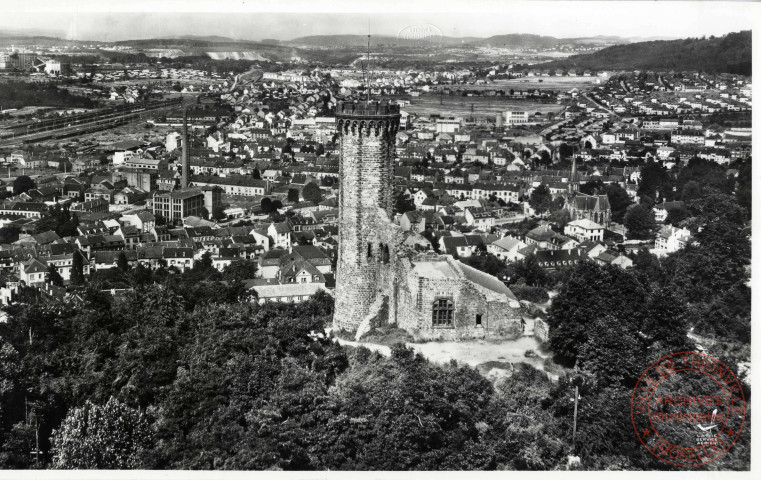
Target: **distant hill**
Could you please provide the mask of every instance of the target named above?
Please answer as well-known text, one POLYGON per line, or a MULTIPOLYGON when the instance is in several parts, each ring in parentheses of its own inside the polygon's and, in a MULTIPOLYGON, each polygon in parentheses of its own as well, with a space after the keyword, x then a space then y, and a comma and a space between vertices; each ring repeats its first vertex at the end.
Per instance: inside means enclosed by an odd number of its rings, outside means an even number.
POLYGON ((510 48, 550 48, 563 42, 559 38, 529 34, 507 34, 505 35, 497 35, 469 42, 470 45, 479 46, 505 47, 510 48))
POLYGON ((113 44, 133 47, 139 49, 157 48, 170 49, 176 49, 182 51, 182 55, 198 55, 213 54, 211 58, 229 58, 266 59, 276 61, 287 61, 298 54, 296 50, 286 45, 278 45, 253 41, 231 39, 224 37, 208 36, 204 37, 198 36, 186 36, 181 38, 165 38, 130 40, 115 42, 113 44), (213 52, 222 52, 217 54, 213 52))
POLYGON ((162 37, 169 39, 176 39, 195 40, 211 42, 235 42, 246 41, 244 40, 239 40, 228 37, 209 35, 211 36, 187 35, 180 36, 162 37))
MULTIPOLYGON (((283 42, 289 45, 294 46, 325 47, 359 47, 367 45, 367 35, 314 35, 310 36, 299 37, 289 41, 283 42)), ((374 44, 381 43, 386 43, 394 39, 394 37, 382 36, 377 36, 371 39, 374 44)))
POLYGON ((558 69, 579 68, 595 70, 689 70, 750 75, 752 59, 752 36, 750 30, 728 34, 724 36, 699 39, 691 38, 680 40, 652 41, 612 46, 590 54, 574 55, 565 59, 542 64, 542 68, 553 68, 558 69))
POLYGON ((12 33, 0 32, 0 45, 5 46, 3 47, 12 45, 17 46, 36 45, 46 47, 65 45, 83 45, 90 42, 85 41, 69 40, 56 37, 46 36, 40 36, 18 35, 12 33))
POLYGON ((252 41, 228 39, 223 37, 213 37, 222 40, 210 40, 206 37, 185 36, 187 37, 175 37, 128 40, 113 42, 114 45, 129 46, 140 48, 156 48, 179 47, 193 47, 197 48, 226 46, 251 47, 261 45, 261 43, 252 41))
MULTIPOLYGON (((602 36, 578 38, 559 38, 529 34, 508 34, 504 35, 497 35, 486 38, 470 37, 450 37, 444 36, 435 38, 435 43, 442 46, 456 46, 460 45, 485 46, 512 48, 549 48, 559 45, 610 45, 620 43, 631 43, 628 39, 621 37, 602 36)), ((316 47, 361 47, 367 45, 367 35, 316 35, 296 38, 290 41, 282 42, 293 46, 316 47)), ((410 41, 387 35, 372 35, 371 40, 371 45, 383 44, 392 45, 406 45, 410 41)))
MULTIPOLYGON (((299 37, 289 41, 281 42, 292 46, 315 47, 362 47, 367 45, 367 35, 316 35, 312 36, 299 37)), ((388 35, 371 35, 371 45, 408 45, 411 40, 388 35)), ((439 45, 450 46, 464 44, 468 44, 479 39, 475 37, 452 37, 442 36, 433 38, 432 42, 439 45)))

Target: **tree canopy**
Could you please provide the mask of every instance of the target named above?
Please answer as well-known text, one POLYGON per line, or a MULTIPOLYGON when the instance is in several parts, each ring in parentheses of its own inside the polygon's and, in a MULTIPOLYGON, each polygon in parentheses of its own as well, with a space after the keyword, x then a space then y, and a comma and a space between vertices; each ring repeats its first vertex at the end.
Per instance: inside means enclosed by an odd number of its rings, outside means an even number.
POLYGON ((627 229, 627 234, 630 238, 637 239, 646 239, 651 237, 656 227, 655 219, 652 210, 646 208, 641 205, 631 205, 628 209, 624 218, 624 225, 627 229))
POLYGON ((22 175, 13 180, 13 191, 14 195, 24 193, 36 187, 35 183, 30 177, 25 175, 22 175))
POLYGON ((315 205, 319 204, 322 200, 322 191, 319 186, 313 182, 309 182, 303 189, 302 194, 305 200, 311 202, 315 205))
POLYGON ((550 211, 552 204, 552 196, 548 186, 544 184, 541 184, 533 190, 529 198, 529 205, 539 214, 545 213, 550 211))

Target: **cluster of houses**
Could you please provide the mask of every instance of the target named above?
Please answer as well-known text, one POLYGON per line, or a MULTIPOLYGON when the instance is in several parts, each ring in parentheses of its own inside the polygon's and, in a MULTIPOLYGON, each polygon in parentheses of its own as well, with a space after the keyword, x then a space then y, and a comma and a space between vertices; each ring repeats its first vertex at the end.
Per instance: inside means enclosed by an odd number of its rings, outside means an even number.
MULTIPOLYGON (((349 81, 354 70, 266 72, 257 83, 228 80, 218 102, 201 102, 187 113, 191 138, 183 145, 182 112, 172 112, 152 122, 169 130, 163 142, 127 140, 98 147, 101 157, 63 158, 61 151, 49 156, 19 149, 4 159, 19 168, 66 165, 71 174, 35 178, 35 187, 4 199, 0 208, 0 224, 16 226, 22 233, 18 241, 0 246, 9 255, 6 286, 44 284, 52 264, 68 282, 74 254, 82 255, 87 273, 114 267, 122 251, 130 263, 186 271, 208 251, 219 271, 235 260, 257 261, 261 276, 248 282, 262 301, 299 301, 333 286, 334 253, 337 242, 339 148, 333 109, 340 98, 356 94, 358 86, 349 81), (78 215, 77 234, 61 238, 56 233, 36 228, 57 207, 78 215), (182 190, 180 166, 182 149, 188 151, 189 185, 182 190), (318 186, 321 199, 304 194, 318 186)), ((680 161, 697 156, 723 164, 751 155, 749 131, 708 125, 668 106, 664 96, 695 98, 716 105, 745 105, 747 82, 738 79, 714 82, 700 93, 658 88, 645 91, 614 78, 587 94, 573 89, 559 97, 568 106, 559 114, 533 125, 536 115, 521 111, 503 112, 495 127, 474 126, 456 117, 402 115, 393 180, 395 201, 405 204, 396 220, 409 234, 406 241, 421 250, 437 250, 464 258, 484 250, 509 263, 533 255, 543 268, 554 269, 587 260, 629 268, 632 260, 614 247, 621 234, 611 226, 607 195, 568 196, 572 186, 593 180, 621 186, 636 200, 640 161, 653 160, 672 168, 680 161), (542 184, 556 197, 564 196, 572 220, 559 232, 544 223, 521 238, 509 235, 510 226, 534 215, 527 199, 542 184), (576 158, 579 171, 552 169, 558 159, 576 158), (641 97, 653 98, 663 111, 641 112, 641 97)), ((440 73, 448 79, 417 72, 374 71, 374 89, 413 88, 419 92, 431 91, 430 82, 465 80, 475 72, 464 70, 440 73)), ((665 226, 658 234, 653 251, 662 256, 683 247, 691 238, 688 230, 665 226)), ((655 219, 663 223, 672 205, 655 205, 655 219)), ((12 193, 11 179, 0 186, 12 193)), ((709 81, 696 77, 692 83, 709 81)))
MULTIPOLYGON (((158 225, 155 216, 146 209, 122 214, 80 214, 74 236, 61 237, 53 230, 37 233, 20 233, 18 240, 0 246, 0 266, 2 270, 2 297, 6 303, 14 300, 20 285, 47 288, 54 268, 67 285, 71 282, 76 256, 80 257, 82 273, 86 279, 100 270, 116 268, 122 256, 130 266, 141 265, 152 270, 163 267, 177 273, 189 271, 205 255, 210 256, 213 267, 221 271, 235 261, 256 262, 259 266, 257 278, 248 280, 245 286, 256 291, 259 301, 303 301, 320 290, 330 290, 335 286, 334 270, 337 229, 334 220, 295 217, 279 222, 265 222, 244 226, 220 226, 190 215, 181 225, 158 225)), ((3 215, 0 220, 3 226, 18 225, 12 216, 3 215)))

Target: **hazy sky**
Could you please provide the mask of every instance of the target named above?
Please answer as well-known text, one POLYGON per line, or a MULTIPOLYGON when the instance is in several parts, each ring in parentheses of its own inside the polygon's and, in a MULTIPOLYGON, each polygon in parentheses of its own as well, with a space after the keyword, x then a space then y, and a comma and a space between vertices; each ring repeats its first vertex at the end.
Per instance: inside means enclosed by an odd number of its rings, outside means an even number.
POLYGON ((724 34, 728 32, 752 29, 754 19, 761 15, 759 5, 746 2, 559 1, 555 2, 535 1, 510 2, 491 0, 445 0, 418 2, 407 0, 384 0, 372 3, 337 0, 267 0, 254 2, 243 0, 167 0, 148 1, 59 0, 2 0, 3 14, 0 18, 0 30, 25 30, 44 31, 70 39, 108 41, 181 35, 215 35, 252 40, 271 38, 285 40, 306 35, 335 34, 378 34, 395 35, 408 24, 433 24, 448 36, 487 36, 510 33, 528 33, 561 37, 608 35, 651 37, 682 37, 724 34))

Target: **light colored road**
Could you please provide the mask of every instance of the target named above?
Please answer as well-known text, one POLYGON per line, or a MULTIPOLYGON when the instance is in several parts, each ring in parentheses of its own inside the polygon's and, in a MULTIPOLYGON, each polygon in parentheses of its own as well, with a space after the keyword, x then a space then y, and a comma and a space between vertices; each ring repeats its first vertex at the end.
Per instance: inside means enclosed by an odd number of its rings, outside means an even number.
MULTIPOLYGON (((514 340, 497 341, 487 340, 477 340, 441 342, 411 343, 405 344, 433 362, 442 365, 454 360, 475 367, 488 362, 498 362, 504 364, 527 363, 540 370, 544 371, 544 362, 547 356, 540 353, 538 340, 533 335, 534 320, 527 319, 526 330, 522 336, 514 340), (532 350, 536 356, 526 358, 525 354, 528 350, 532 350)), ((356 347, 362 346, 386 356, 390 355, 391 350, 388 346, 369 343, 335 339, 340 345, 356 347)), ((548 373, 549 377, 554 381, 558 378, 556 374, 548 373)), ((505 370, 504 368, 495 367, 492 369, 505 370)))
POLYGON ((582 96, 595 105, 599 108, 608 112, 611 117, 616 119, 620 118, 619 115, 605 106, 599 103, 590 97, 586 94, 582 96))

